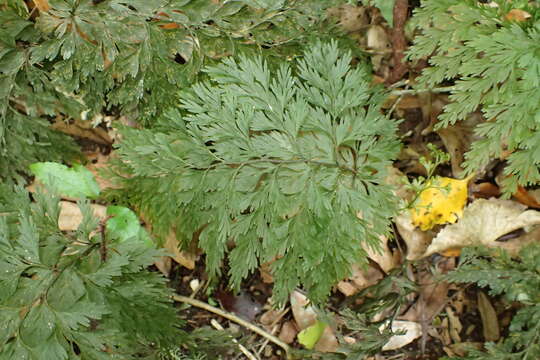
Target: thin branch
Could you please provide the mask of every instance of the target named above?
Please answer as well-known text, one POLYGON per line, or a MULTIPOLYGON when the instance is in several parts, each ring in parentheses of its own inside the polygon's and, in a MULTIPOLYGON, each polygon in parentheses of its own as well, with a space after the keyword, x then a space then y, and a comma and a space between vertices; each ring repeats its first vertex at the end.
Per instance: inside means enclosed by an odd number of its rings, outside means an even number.
MULTIPOLYGON (((239 348, 242 353, 250 360, 260 360, 254 355, 246 348, 235 339, 231 339, 239 348)), ((224 328, 214 319, 211 320, 211 325, 218 330, 223 331, 224 331, 224 328)))
POLYGON ((267 339, 282 348, 285 352, 288 359, 290 352, 290 347, 285 343, 275 336, 271 334, 257 326, 250 323, 242 319, 231 313, 227 312, 201 301, 184 296, 178 295, 173 295, 172 297, 174 301, 185 303, 205 310, 211 312, 236 323, 250 330, 267 339))

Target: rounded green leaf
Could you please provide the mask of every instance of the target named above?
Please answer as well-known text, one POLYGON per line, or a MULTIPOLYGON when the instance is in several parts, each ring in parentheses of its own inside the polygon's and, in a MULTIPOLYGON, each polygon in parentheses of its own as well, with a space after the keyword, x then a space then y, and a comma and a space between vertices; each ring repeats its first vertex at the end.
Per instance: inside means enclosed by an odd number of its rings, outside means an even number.
POLYGON ((299 343, 308 349, 312 349, 318 341, 322 335, 327 325, 324 322, 318 321, 312 325, 301 331, 297 336, 299 343))
POLYGON ((107 215, 112 217, 107 220, 106 227, 108 233, 111 238, 116 239, 121 242, 131 239, 132 240, 140 241, 146 244, 150 247, 152 247, 153 243, 148 234, 140 224, 138 217, 131 209, 120 206, 107 206, 107 215))
POLYGON ((51 162, 38 162, 30 165, 30 170, 39 181, 55 190, 62 195, 74 198, 89 197, 96 197, 100 194, 100 189, 92 173, 82 165, 76 164, 70 168, 62 164, 51 162))

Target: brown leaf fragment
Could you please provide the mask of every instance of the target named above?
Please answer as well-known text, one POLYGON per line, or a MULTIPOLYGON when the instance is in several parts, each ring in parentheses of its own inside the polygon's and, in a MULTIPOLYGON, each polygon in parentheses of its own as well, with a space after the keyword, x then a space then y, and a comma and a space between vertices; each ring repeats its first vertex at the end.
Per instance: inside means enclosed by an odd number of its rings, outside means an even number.
POLYGON ((346 296, 350 296, 370 286, 375 284, 384 277, 383 273, 379 270, 373 266, 368 266, 367 269, 363 269, 356 265, 352 265, 352 274, 349 278, 338 283, 337 288, 341 292, 346 296))
POLYGON ((514 21, 521 22, 525 21, 531 18, 531 14, 523 10, 519 9, 512 9, 506 14, 505 18, 510 21, 514 21))
POLYGON ((288 344, 289 344, 293 343, 298 333, 298 329, 296 327, 295 323, 292 321, 286 321, 282 326, 279 335, 279 339, 288 344))
POLYGON ((71 122, 67 122, 63 119, 56 119, 56 120, 51 127, 56 130, 72 136, 90 140, 91 141, 98 144, 110 146, 113 142, 106 130, 100 127, 93 127, 89 121, 75 120, 71 122))
POLYGON ((517 192, 513 194, 513 196, 516 200, 525 205, 533 208, 540 209, 540 204, 535 197, 530 194, 529 193, 524 187, 520 186, 518 186, 517 192))
POLYGON ((450 306, 446 306, 446 312, 448 317, 449 323, 449 334, 451 338, 454 343, 458 343, 462 341, 461 340, 460 334, 463 328, 463 327, 459 318, 454 312, 450 306))
POLYGON ((498 320, 497 315, 494 308, 491 303, 487 295, 483 291, 478 291, 477 295, 478 307, 480 314, 482 322, 483 331, 483 335, 486 342, 495 342, 499 340, 500 336, 500 332, 498 320))
POLYGON ((46 12, 50 10, 50 6, 48 2, 48 0, 33 0, 34 3, 40 12, 46 12))
POLYGON ((195 262, 197 258, 197 255, 186 251, 179 251, 179 244, 178 240, 174 231, 171 231, 167 237, 164 246, 165 249, 169 251, 172 255, 171 257, 174 261, 192 271, 195 267, 195 262))
POLYGON ((481 182, 483 183, 474 184, 470 185, 470 192, 474 198, 481 198, 488 199, 492 197, 498 197, 500 194, 500 190, 498 186, 494 184, 487 182, 481 182))

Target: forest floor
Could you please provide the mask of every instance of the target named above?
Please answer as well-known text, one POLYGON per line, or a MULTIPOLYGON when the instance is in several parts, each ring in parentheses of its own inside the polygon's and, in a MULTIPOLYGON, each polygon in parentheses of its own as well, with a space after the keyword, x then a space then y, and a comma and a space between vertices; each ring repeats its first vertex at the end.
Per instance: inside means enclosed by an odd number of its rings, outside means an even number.
MULTIPOLYGON (((385 239, 384 253, 372 254, 369 268, 355 268, 352 276, 337 285, 328 303, 326 315, 331 318, 315 346, 320 358, 326 358, 339 349, 340 342, 352 344, 358 341, 355 330, 347 327, 341 314, 346 309, 360 312, 369 310, 373 321, 393 317, 398 325, 394 330, 407 329, 407 334, 396 336, 385 346, 386 350, 370 355, 369 360, 439 359, 444 356, 462 356, 466 346, 481 347, 484 341, 496 341, 507 334, 509 323, 516 308, 496 298, 491 298, 479 287, 443 282, 439 277, 457 267, 462 242, 446 243, 435 252, 427 252, 428 246, 447 225, 441 224, 423 231, 414 226, 410 213, 404 213, 395 220, 395 239, 385 239), (373 310, 375 301, 386 301, 379 312, 373 310)), ((396 1, 404 7, 395 6, 391 28, 377 8, 347 5, 333 10, 333 15, 340 17, 340 24, 370 57, 374 72, 374 82, 387 86, 392 93, 383 109, 397 119, 402 119, 399 129, 404 146, 394 166, 396 179, 403 176, 411 180, 429 175, 420 160, 434 155, 430 145, 449 153, 449 161, 437 167, 436 175, 461 180, 463 173, 461 163, 474 135, 471 128, 480 120, 481 114, 472 114, 467 121, 444 129, 435 130, 434 126, 448 99, 446 92, 417 93, 409 89, 425 64, 401 62, 410 40, 405 24, 412 12, 406 1, 396 1)), ((178 306, 185 310, 188 330, 207 326, 231 331, 240 342, 222 354, 224 359, 282 359, 285 355, 284 345, 301 350, 298 334, 319 316, 314 308, 302 306, 307 301, 300 291, 293 293, 290 304, 280 309, 274 309, 271 303, 272 277, 264 266, 245 282, 240 294, 232 294, 224 284, 211 284, 216 288, 209 296, 206 290, 209 284, 204 268, 204 257, 195 250, 191 252, 179 252, 172 236, 165 246, 173 255, 160 260, 154 268, 167 276, 178 295, 205 303, 208 307, 202 308, 181 297, 178 306), (239 323, 239 319, 261 329, 269 336, 265 337, 239 323), (232 320, 222 316, 219 309, 231 315, 232 320)), ((94 128, 72 123, 65 131, 72 134, 84 148, 91 171, 95 172, 102 186, 110 185, 97 173, 114 154, 113 145, 115 134, 105 127, 94 128)), ((466 201, 498 198, 501 167, 495 164, 483 177, 465 184, 466 201)), ((540 233, 526 234, 518 231, 493 240, 509 248, 515 248, 528 241, 540 238, 540 233)), ((525 208, 540 209, 538 193, 520 188, 511 201, 525 208)), ((486 211, 480 209, 469 221, 470 230, 480 232, 486 223, 481 218, 486 211)), ((408 196, 402 188, 402 197, 408 196)))

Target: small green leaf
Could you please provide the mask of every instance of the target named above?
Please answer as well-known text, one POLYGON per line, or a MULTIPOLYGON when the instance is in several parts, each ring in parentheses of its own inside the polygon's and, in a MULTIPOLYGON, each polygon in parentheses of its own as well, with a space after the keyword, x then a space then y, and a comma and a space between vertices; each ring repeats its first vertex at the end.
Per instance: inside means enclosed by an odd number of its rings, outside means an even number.
POLYGON ((147 232, 141 226, 138 217, 133 211, 128 208, 120 206, 109 206, 107 209, 107 215, 112 217, 107 221, 106 226, 109 236, 122 242, 130 239, 140 241, 152 247, 153 247, 153 243, 147 232))
POLYGON ((51 187, 62 195, 75 198, 88 197, 97 197, 101 191, 92 173, 82 165, 76 164, 71 168, 59 163, 49 162, 41 162, 30 165, 30 170, 36 177, 40 181, 44 184, 51 187))
POLYGON ((389 26, 393 27, 393 11, 395 0, 373 0, 374 5, 380 10, 381 14, 383 17, 387 22, 389 26))
POLYGON ((316 323, 308 327, 300 332, 297 336, 299 343, 308 349, 312 349, 318 341, 322 335, 327 325, 324 322, 318 321, 316 323))

